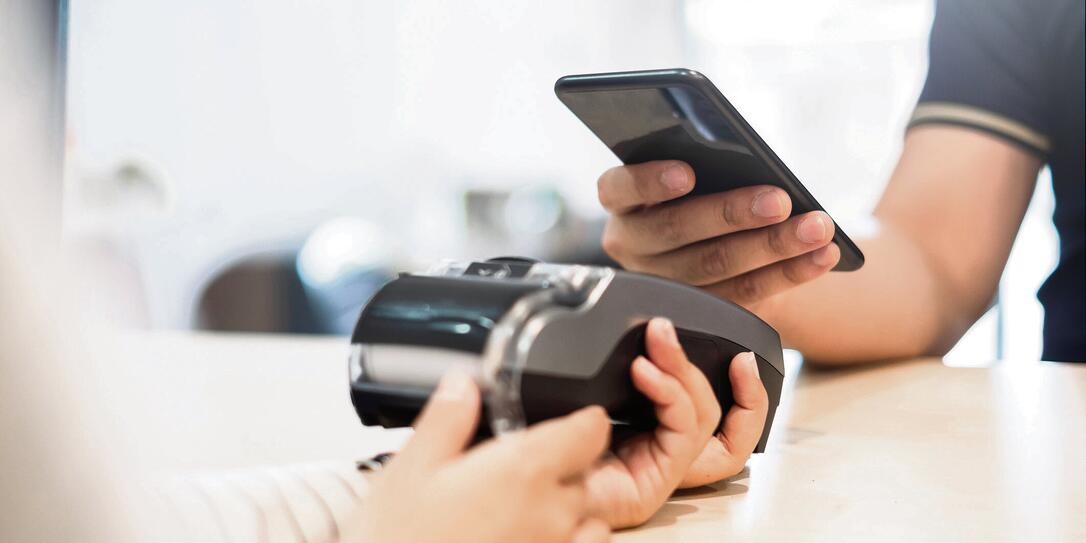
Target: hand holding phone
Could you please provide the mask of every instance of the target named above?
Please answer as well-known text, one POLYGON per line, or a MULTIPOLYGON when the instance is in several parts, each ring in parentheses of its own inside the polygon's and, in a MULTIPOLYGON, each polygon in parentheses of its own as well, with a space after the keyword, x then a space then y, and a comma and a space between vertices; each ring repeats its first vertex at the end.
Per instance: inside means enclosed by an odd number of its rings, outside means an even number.
POLYGON ((738 303, 748 306, 794 285, 813 279, 832 269, 849 272, 862 266, 863 254, 773 152, 704 76, 688 69, 567 76, 555 85, 557 96, 626 164, 604 173, 599 182, 600 201, 611 215, 603 240, 605 250, 627 269, 655 274, 697 285, 738 303))

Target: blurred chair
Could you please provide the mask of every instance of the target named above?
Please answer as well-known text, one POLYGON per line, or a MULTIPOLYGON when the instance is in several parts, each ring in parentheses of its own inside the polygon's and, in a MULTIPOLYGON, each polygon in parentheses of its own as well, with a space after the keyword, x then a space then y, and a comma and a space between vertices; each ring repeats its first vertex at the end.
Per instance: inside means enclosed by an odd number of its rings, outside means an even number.
POLYGON ((350 334, 362 306, 393 276, 389 249, 381 232, 365 220, 355 217, 341 217, 329 220, 314 229, 297 251, 265 253, 239 259, 214 277, 198 297, 195 327, 204 330, 273 333, 350 334))
POLYGON ((296 255, 292 253, 278 253, 246 257, 227 267, 210 281, 198 297, 195 328, 204 330, 219 331, 273 333, 323 333, 318 320, 311 310, 294 264, 296 255))

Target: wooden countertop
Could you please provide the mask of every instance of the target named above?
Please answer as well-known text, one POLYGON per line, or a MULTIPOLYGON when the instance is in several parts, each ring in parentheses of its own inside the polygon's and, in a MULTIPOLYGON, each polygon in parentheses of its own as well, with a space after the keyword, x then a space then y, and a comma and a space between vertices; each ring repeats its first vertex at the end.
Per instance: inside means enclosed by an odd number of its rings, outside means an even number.
POLYGON ((1086 366, 1044 363, 1006 363, 994 368, 946 368, 937 360, 917 360, 844 371, 802 371, 787 389, 767 452, 752 459, 746 472, 728 482, 675 495, 646 526, 617 535, 615 542, 684 541, 1086 541, 1086 366))

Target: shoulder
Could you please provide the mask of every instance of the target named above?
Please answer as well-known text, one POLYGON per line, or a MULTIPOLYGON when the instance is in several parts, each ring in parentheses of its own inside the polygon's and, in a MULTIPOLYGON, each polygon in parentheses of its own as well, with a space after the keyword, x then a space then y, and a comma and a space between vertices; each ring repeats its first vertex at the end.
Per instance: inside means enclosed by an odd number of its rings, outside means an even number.
POLYGON ((1051 44, 1047 42, 1065 29, 1055 34, 1049 30, 1062 13, 1071 8, 1068 0, 937 0, 930 41, 928 74, 917 108, 908 126, 931 123, 951 124, 980 130, 1010 141, 1038 155, 1045 156, 1051 151, 1052 116, 1050 95, 1057 80, 1053 74, 1061 69, 1051 61, 1051 44))

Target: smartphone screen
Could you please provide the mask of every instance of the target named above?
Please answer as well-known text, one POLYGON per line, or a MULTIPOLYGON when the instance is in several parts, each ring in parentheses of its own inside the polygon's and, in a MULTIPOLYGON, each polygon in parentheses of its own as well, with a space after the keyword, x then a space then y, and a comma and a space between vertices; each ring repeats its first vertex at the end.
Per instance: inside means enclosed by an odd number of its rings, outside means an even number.
MULTIPOLYGON (((793 215, 823 209, 783 163, 703 75, 685 70, 669 70, 563 77, 556 85, 556 91, 561 101, 627 165, 659 160, 681 160, 690 165, 696 174, 695 188, 687 197, 715 193, 753 185, 773 185, 784 189, 793 201, 793 215)), ((841 260, 834 270, 847 271, 862 267, 863 255, 838 225, 834 240, 841 249, 841 260)))

